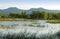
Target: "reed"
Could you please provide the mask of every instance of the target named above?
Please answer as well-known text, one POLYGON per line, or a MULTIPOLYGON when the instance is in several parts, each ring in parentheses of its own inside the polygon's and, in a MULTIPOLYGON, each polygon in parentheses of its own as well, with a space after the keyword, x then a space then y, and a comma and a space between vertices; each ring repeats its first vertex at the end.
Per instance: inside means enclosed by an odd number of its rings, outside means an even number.
POLYGON ((0 39, 59 39, 60 37, 60 32, 58 32, 54 34, 50 33, 49 35, 49 33, 45 34, 41 34, 38 36, 37 37, 38 32, 33 33, 29 32, 28 33, 26 28, 22 33, 22 31, 20 32, 14 33, 16 32, 12 33, 10 31, 6 33, 7 32, 4 33, 0 32, 0 39))

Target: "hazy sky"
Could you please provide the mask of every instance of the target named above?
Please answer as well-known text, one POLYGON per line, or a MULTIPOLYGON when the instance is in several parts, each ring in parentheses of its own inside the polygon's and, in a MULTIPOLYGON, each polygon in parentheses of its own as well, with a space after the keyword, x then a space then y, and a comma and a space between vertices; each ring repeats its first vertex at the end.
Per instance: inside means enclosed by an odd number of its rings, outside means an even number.
POLYGON ((42 7, 43 8, 49 9, 53 9, 57 10, 55 9, 60 10, 60 0, 0 0, 0 9, 4 9, 10 7, 16 7, 21 9, 25 9, 36 8, 42 7))

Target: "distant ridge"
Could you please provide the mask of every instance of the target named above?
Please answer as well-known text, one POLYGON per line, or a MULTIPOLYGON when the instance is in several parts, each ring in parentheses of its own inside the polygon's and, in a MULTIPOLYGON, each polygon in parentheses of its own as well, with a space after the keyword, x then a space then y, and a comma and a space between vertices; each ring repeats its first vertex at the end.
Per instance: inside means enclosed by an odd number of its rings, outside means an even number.
POLYGON ((60 10, 50 10, 42 8, 32 8, 28 10, 25 10, 14 7, 10 7, 6 9, 1 10, 3 9, 0 9, 0 12, 7 14, 9 14, 11 12, 17 12, 26 11, 26 12, 30 13, 34 10, 39 10, 49 12, 60 12, 60 10))
POLYGON ((19 9, 15 7, 11 7, 6 9, 0 10, 0 12, 7 14, 9 14, 11 12, 19 12, 24 10, 20 9, 19 9))

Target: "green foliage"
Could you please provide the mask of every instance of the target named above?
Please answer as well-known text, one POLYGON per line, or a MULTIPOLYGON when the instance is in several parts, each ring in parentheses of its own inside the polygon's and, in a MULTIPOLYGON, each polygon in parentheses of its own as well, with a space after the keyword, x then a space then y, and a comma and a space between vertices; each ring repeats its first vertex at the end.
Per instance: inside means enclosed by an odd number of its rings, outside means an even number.
POLYGON ((0 18, 20 18, 33 19, 37 19, 50 20, 57 20, 55 19, 60 20, 60 13, 55 13, 49 12, 51 13, 47 12, 46 12, 38 10, 34 10, 33 12, 32 10, 32 14, 27 14, 27 12, 26 11, 18 12, 12 12, 9 14, 4 14, 0 13, 0 18))
POLYGON ((21 12, 20 16, 21 14, 21 18, 27 18, 28 14, 27 15, 26 11, 22 11, 24 12, 21 12))
POLYGON ((9 17, 14 18, 19 18, 20 16, 21 15, 16 12, 11 12, 9 15, 9 17))
POLYGON ((31 16, 30 14, 31 18, 36 19, 43 19, 44 17, 44 12, 37 10, 36 11, 32 11, 32 12, 31 16))

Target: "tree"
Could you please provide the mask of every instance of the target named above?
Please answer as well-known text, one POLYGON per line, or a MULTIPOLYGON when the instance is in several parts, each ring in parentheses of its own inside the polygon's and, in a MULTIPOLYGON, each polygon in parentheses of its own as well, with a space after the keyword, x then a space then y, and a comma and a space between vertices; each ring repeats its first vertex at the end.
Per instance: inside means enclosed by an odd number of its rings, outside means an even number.
POLYGON ((43 19, 44 17, 44 12, 43 11, 35 10, 36 11, 32 11, 31 17, 34 19, 43 19))
POLYGON ((26 11, 22 11, 20 15, 21 15, 21 18, 27 18, 28 15, 26 11))
POLYGON ((20 18, 20 14, 19 14, 16 12, 12 12, 8 15, 12 18, 20 18))

